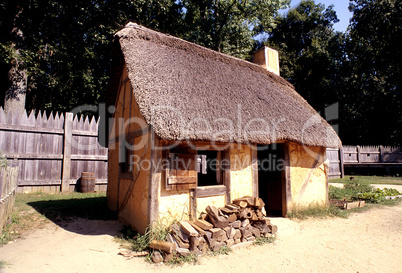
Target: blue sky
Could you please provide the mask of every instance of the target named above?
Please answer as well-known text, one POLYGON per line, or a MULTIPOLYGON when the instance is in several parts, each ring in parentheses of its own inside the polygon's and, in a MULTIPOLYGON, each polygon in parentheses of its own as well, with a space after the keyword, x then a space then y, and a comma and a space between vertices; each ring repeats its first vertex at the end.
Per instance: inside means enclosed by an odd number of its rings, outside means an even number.
MULTIPOLYGON (((349 4, 349 0, 315 0, 315 3, 319 3, 324 4, 326 8, 327 7, 332 4, 334 5, 334 9, 336 12, 337 16, 340 21, 334 25, 335 30, 344 32, 349 24, 349 20, 352 16, 352 14, 348 9, 349 4)), ((296 6, 300 3, 300 0, 292 0, 291 5, 292 8, 296 6)), ((281 14, 285 13, 286 11, 287 10, 282 10, 281 14)))

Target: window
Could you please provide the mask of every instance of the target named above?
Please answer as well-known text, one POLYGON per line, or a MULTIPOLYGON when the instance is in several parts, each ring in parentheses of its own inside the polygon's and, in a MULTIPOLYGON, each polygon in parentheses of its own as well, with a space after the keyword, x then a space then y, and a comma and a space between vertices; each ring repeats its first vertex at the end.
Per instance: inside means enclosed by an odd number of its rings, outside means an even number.
POLYGON ((224 171, 229 168, 229 163, 224 160, 225 152, 220 150, 197 150, 185 148, 175 148, 166 153, 164 158, 166 159, 167 164, 165 167, 165 180, 166 190, 193 189, 197 187, 211 186, 224 185, 224 171))
POLYGON ((198 183, 197 181, 197 186, 206 186, 219 185, 223 184, 222 156, 223 152, 222 151, 208 150, 204 150, 202 151, 198 151, 197 158, 197 170, 198 174, 197 177, 198 183))

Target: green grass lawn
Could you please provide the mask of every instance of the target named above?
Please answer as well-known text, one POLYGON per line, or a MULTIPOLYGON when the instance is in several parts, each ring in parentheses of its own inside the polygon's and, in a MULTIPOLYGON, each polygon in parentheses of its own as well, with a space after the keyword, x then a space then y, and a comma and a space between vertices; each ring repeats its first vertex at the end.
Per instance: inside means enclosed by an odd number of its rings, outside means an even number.
POLYGON ((354 177, 355 179, 361 183, 368 184, 385 184, 398 185, 402 185, 402 177, 390 177, 370 176, 356 176, 358 175, 350 176, 349 175, 342 178, 335 179, 331 179, 330 178, 329 183, 342 183, 344 184, 350 181, 350 177, 354 177))
POLYGON ((0 245, 4 244, 21 236, 24 231, 31 229, 39 228, 49 221, 58 222, 64 221, 74 217, 98 220, 111 220, 117 219, 116 214, 107 208, 106 197, 106 193, 66 193, 50 194, 38 192, 27 194, 16 194, 14 210, 12 215, 10 224, 7 225, 0 236, 0 245))

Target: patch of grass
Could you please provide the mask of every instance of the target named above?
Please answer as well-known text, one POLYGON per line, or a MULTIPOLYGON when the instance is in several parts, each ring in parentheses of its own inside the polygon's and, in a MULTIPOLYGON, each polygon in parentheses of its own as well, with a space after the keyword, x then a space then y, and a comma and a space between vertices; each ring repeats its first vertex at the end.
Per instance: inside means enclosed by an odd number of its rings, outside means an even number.
POLYGON ((76 217, 88 219, 107 220, 117 219, 115 213, 111 211, 107 208, 106 193, 78 193, 74 192, 65 194, 61 193, 57 194, 38 193, 18 195, 15 203, 20 202, 33 208, 41 214, 52 221, 63 220, 72 217, 76 217))
POLYGON ((341 183, 345 184, 350 182, 350 177, 354 177, 355 179, 361 183, 374 184, 385 184, 398 185, 402 185, 402 177, 391 177, 371 176, 352 176, 348 175, 343 178, 333 179, 332 179, 328 182, 333 183, 341 183))
POLYGON ((0 235, 0 246, 12 241, 21 237, 21 233, 18 228, 17 230, 15 227, 19 227, 21 225, 20 221, 20 217, 15 212, 11 215, 11 219, 10 221, 3 229, 1 234, 0 235))
POLYGON ((75 217, 90 219, 106 220, 117 219, 114 212, 111 212, 107 207, 105 193, 65 193, 52 194, 37 192, 38 193, 22 194, 20 193, 16 195, 14 210, 11 218, 11 222, 4 228, 0 237, 0 245, 5 244, 20 237, 23 232, 32 229, 39 228, 49 221, 58 222, 75 217))
POLYGON ((310 218, 317 218, 336 217, 340 217, 345 218, 348 216, 349 212, 341 209, 333 205, 323 205, 316 204, 301 208, 300 207, 296 207, 292 208, 292 211, 287 215, 289 218, 293 218, 302 220, 310 218))
POLYGON ((178 254, 176 254, 167 264, 175 266, 182 265, 185 263, 188 263, 195 264, 199 263, 199 259, 198 255, 192 254, 191 254, 187 256, 182 256, 178 254))
POLYGON ((258 236, 254 242, 254 245, 263 245, 271 243, 274 243, 276 239, 276 237, 262 237, 260 236, 259 238, 258 236))
POLYGON ((232 253, 232 249, 229 247, 225 245, 223 246, 217 251, 213 251, 210 253, 212 256, 223 255, 228 255, 231 251, 232 253))
POLYGON ((129 242, 131 250, 136 251, 143 251, 149 248, 149 243, 153 240, 166 241, 167 236, 170 230, 170 226, 165 226, 159 223, 155 223, 154 228, 147 227, 147 228, 144 234, 140 234, 139 232, 134 231, 131 227, 127 226, 123 227, 116 239, 120 239, 123 242, 129 242))
POLYGON ((1 260, 0 261, 0 269, 4 269, 6 267, 7 263, 5 261, 1 260))

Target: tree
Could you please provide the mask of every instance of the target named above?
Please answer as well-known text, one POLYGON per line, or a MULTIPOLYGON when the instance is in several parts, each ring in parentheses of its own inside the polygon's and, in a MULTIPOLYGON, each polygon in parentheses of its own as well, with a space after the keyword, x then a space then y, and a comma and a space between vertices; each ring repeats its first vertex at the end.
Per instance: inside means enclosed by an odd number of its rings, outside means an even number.
POLYGON ((278 10, 287 6, 290 1, 286 0, 247 0, 243 1, 229 0, 206 0, 202 1, 196 0, 183 0, 182 3, 185 10, 184 17, 186 28, 183 38, 209 48, 241 58, 248 58, 253 48, 255 35, 262 32, 271 30, 274 25, 274 18, 277 14, 278 10))
MULTIPOLYGON (((152 0, 143 0, 130 2, 124 1, 107 1, 87 0, 79 1, 34 0, 30 1, 8 1, 0 3, 0 72, 2 76, 0 80, 1 86, 0 93, 4 98, 10 91, 6 86, 21 86, 21 79, 26 79, 26 109, 46 109, 68 111, 76 106, 84 104, 95 104, 103 99, 103 92, 106 88, 108 81, 113 35, 130 19, 162 31, 170 31, 173 35, 180 31, 181 19, 181 8, 175 1, 169 0, 160 1, 152 0), (7 77, 10 67, 14 69, 13 77, 7 77), (12 33, 17 34, 23 39, 17 39, 12 33), (27 75, 18 78, 14 75, 27 75), (14 41, 24 41, 18 44, 14 41)), ((18 98, 21 103, 25 98, 25 92, 20 92, 18 98)), ((17 97, 13 95, 7 95, 10 100, 15 102, 17 97)))
POLYGON ((301 1, 297 7, 290 9, 286 15, 277 18, 277 26, 269 35, 267 44, 271 47, 275 48, 279 51, 280 61, 280 70, 281 76, 291 82, 299 93, 318 111, 325 116, 325 108, 339 100, 337 82, 339 78, 339 67, 342 62, 343 54, 342 49, 344 41, 344 35, 334 31, 333 26, 338 20, 335 12, 330 5, 327 9, 324 5, 309 1, 301 1))
POLYGON ((16 1, 9 4, 10 11, 9 13, 10 17, 8 17, 9 21, 8 28, 7 27, 8 33, 4 33, 9 37, 8 57, 9 64, 6 69, 8 70, 8 76, 9 86, 7 84, 4 102, 4 108, 7 113, 11 110, 16 113, 22 113, 25 109, 25 100, 27 88, 27 72, 24 66, 22 52, 25 47, 25 38, 21 28, 21 22, 20 18, 23 10, 20 3, 22 1, 16 1))
POLYGON ((349 35, 346 50, 348 60, 343 68, 349 72, 346 82, 343 95, 348 98, 346 108, 350 118, 345 126, 347 130, 345 137, 345 141, 363 144, 389 144, 400 145, 402 124, 401 99, 401 47, 400 42, 402 38, 402 3, 398 0, 351 0, 349 8, 353 13, 349 28, 349 35))

